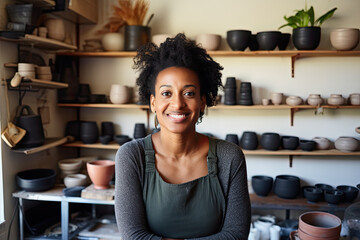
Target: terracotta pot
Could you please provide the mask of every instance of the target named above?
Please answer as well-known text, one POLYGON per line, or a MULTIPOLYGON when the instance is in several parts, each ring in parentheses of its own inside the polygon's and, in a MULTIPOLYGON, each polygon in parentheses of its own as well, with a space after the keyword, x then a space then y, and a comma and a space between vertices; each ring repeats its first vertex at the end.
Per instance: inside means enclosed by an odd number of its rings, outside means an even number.
POLYGON ((339 137, 335 142, 335 148, 341 151, 346 152, 352 152, 356 150, 357 150, 359 144, 357 139, 351 137, 341 136, 343 137, 339 137))
POLYGON ((321 94, 310 94, 306 101, 307 101, 308 104, 314 106, 316 106, 322 104, 322 99, 320 95, 321 94))
POLYGON ((299 216, 299 234, 300 239, 305 240, 309 239, 310 240, 323 240, 334 239, 338 240, 340 236, 341 226, 341 221, 338 217, 334 215, 329 213, 316 211, 307 212, 299 216))
POLYGON ((96 161, 91 161, 87 163, 87 170, 90 178, 94 185, 95 190, 96 189, 105 189, 109 188, 109 183, 112 178, 113 178, 115 171, 115 162, 110 160, 94 160, 96 161))
POLYGON ((341 94, 331 94, 329 98, 328 99, 328 104, 331 105, 341 105, 345 103, 345 100, 341 94))

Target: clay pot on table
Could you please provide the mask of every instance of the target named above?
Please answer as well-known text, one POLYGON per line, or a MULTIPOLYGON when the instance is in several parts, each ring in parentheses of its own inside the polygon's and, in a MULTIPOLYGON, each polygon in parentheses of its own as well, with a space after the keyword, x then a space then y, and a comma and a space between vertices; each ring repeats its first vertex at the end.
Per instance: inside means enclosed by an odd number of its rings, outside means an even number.
POLYGON ((110 160, 94 160, 96 161, 91 161, 87 163, 87 168, 88 174, 90 178, 94 185, 95 190, 96 189, 105 189, 109 188, 109 183, 113 177, 115 172, 115 162, 110 160))

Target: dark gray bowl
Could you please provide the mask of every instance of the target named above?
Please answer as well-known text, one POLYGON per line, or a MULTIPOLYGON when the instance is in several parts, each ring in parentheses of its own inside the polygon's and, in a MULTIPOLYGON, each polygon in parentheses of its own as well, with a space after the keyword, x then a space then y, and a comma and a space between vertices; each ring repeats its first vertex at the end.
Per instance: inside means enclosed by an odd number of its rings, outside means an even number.
POLYGON ((288 199, 293 199, 297 197, 300 191, 300 178, 296 176, 290 175, 277 175, 275 179, 274 188, 274 192, 278 197, 288 199))
POLYGON ((56 174, 55 170, 51 169, 30 169, 32 170, 28 170, 17 173, 16 177, 17 185, 22 189, 26 191, 33 192, 39 192, 44 191, 50 189, 55 186, 56 178, 56 174))
POLYGON ((346 202, 352 202, 356 199, 358 195, 359 189, 353 186, 345 185, 340 185, 335 188, 344 192, 343 200, 346 202))
POLYGON ((304 188, 304 195, 308 202, 314 203, 320 201, 322 199, 323 193, 321 189, 315 187, 315 186, 312 186, 304 188))
POLYGON ((312 140, 300 140, 300 149, 302 149, 304 151, 313 151, 316 147, 316 142, 312 140))
POLYGON ((274 151, 278 150, 281 144, 280 139, 280 135, 276 133, 266 132, 268 133, 263 133, 261 136, 261 146, 266 150, 274 151))
POLYGON ((294 150, 298 148, 299 144, 299 138, 295 136, 282 136, 281 139, 281 144, 283 149, 290 150, 294 150))
POLYGON ((342 199, 344 194, 343 191, 339 190, 325 190, 324 194, 324 198, 327 203, 332 204, 338 204, 340 203, 342 199))
POLYGON ((278 44, 281 36, 281 32, 279 31, 264 31, 262 32, 258 32, 256 36, 259 47, 259 50, 274 50, 278 44))
POLYGON ((261 196, 263 197, 268 195, 272 189, 273 182, 273 178, 269 176, 259 175, 254 175, 251 180, 252 186, 253 189, 256 194, 256 195, 261 196))
POLYGON ((133 140, 127 135, 117 135, 114 137, 116 142, 120 145, 122 145, 127 142, 133 140))
POLYGON ((227 42, 231 49, 235 51, 241 51, 245 50, 248 46, 250 41, 251 34, 251 31, 247 30, 230 30, 232 31, 227 31, 227 42))

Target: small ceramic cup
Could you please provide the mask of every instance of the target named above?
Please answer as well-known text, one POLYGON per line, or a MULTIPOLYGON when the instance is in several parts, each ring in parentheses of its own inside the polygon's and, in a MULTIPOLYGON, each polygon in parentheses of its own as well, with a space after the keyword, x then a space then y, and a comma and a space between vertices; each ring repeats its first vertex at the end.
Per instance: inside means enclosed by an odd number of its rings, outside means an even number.
POLYGON ((269 99, 262 99, 262 104, 265 105, 269 105, 270 101, 269 99))

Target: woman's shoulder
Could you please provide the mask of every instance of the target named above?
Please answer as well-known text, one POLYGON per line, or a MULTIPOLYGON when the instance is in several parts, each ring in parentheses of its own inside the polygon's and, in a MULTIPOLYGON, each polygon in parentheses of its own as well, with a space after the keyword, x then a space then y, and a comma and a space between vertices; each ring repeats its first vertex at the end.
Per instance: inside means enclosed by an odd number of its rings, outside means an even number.
POLYGON ((244 156, 243 152, 239 146, 235 144, 222 139, 215 139, 214 137, 214 141, 216 141, 216 153, 218 160, 218 164, 224 168, 236 168, 240 166, 245 160, 245 156, 244 156))
POLYGON ((116 160, 121 162, 124 161, 130 161, 128 160, 137 161, 142 161, 142 160, 144 153, 144 138, 138 138, 140 139, 135 139, 125 143, 126 144, 121 145, 116 154, 116 160))

